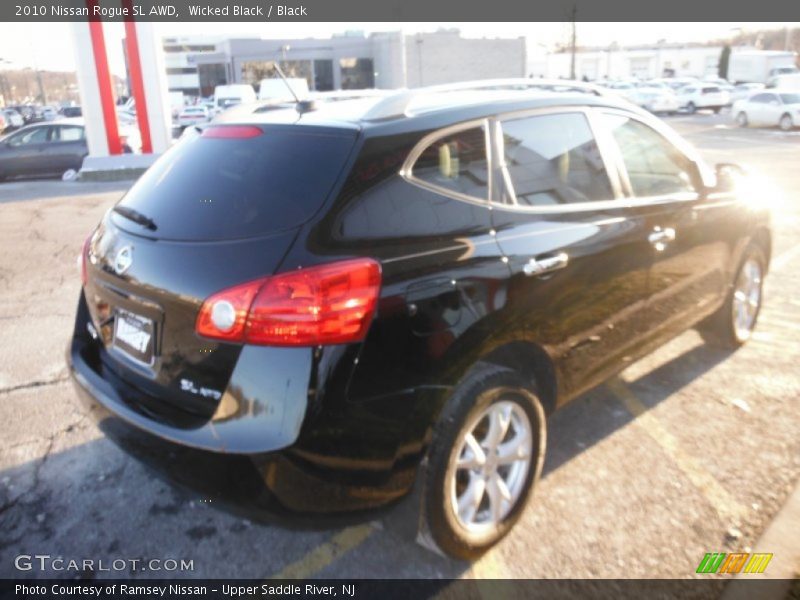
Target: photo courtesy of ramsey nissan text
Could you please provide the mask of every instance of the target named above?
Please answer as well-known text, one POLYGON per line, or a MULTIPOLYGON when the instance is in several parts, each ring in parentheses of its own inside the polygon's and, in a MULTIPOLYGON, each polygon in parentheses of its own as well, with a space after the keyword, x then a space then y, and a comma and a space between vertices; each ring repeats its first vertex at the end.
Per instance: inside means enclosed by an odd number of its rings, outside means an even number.
POLYGON ((295 5, 143 0, 40 0, 0 6, 0 446, 0 598, 622 598, 791 600, 800 596, 800 26, 786 3, 770 0, 754 5, 558 0, 539 6, 504 0, 472 7, 449 0, 311 0, 295 5))

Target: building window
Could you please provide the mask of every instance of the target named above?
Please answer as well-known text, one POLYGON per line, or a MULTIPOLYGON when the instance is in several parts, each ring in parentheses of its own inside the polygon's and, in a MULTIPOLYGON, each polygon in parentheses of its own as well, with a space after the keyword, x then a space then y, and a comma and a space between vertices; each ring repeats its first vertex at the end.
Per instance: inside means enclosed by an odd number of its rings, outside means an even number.
POLYGON ((323 59, 321 60, 314 60, 314 89, 317 91, 330 91, 334 89, 333 74, 333 61, 328 59, 323 59))
POLYGON ((374 71, 373 60, 369 58, 343 58, 339 60, 341 72, 341 89, 362 89, 374 87, 374 71))
MULTIPOLYGON (((242 77, 243 81, 257 87, 262 80, 278 77, 275 67, 276 61, 247 61, 242 64, 242 77)), ((277 61, 281 69, 287 78, 302 78, 306 79, 310 89, 313 89, 312 65, 312 61, 308 60, 288 60, 286 61, 277 61)))
POLYGON ((203 64, 198 65, 197 69, 199 81, 199 87, 200 95, 205 96, 210 96, 214 94, 214 90, 217 85, 223 85, 228 83, 227 79, 225 65, 221 63, 203 64))

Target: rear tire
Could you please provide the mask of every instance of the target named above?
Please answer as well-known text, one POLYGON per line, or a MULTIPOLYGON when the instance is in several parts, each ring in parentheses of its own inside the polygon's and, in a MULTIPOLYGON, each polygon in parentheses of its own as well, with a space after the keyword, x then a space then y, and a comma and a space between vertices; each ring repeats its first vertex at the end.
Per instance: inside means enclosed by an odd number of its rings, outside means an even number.
POLYGON ((738 126, 744 128, 748 127, 749 121, 746 113, 742 111, 737 114, 736 118, 736 122, 738 126))
POLYGON ((712 109, 714 113, 715 114, 719 114, 722 109, 720 108, 722 107, 716 107, 712 109))
POLYGON ((693 102, 689 102, 687 106, 687 112, 688 110, 689 114, 693 114, 695 113, 697 109, 695 104, 693 102))
POLYGON ((760 246, 753 244, 746 250, 737 270, 725 300, 719 310, 703 322, 699 329, 704 340, 710 345, 730 350, 737 349, 749 340, 755 328, 763 301, 763 282, 766 269, 766 260, 764 251, 760 246))
POLYGON ((787 113, 782 116, 779 122, 779 125, 782 131, 790 131, 794 128, 794 123, 791 116, 787 113))
POLYGON ((512 370, 489 363, 478 363, 472 371, 458 384, 444 408, 432 440, 425 477, 424 507, 428 531, 439 548, 451 556, 467 560, 477 558, 506 535, 518 520, 540 475, 545 451, 545 413, 540 400, 528 380, 512 370))

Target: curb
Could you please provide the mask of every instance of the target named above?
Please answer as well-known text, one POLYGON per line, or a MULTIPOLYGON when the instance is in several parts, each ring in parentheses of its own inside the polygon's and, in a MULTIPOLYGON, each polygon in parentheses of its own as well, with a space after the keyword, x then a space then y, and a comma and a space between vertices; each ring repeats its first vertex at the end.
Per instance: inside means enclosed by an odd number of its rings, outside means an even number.
POLYGON ((784 505, 763 533, 755 545, 752 553, 770 553, 774 555, 766 572, 762 574, 738 574, 726 587, 721 597, 722 600, 742 600, 752 598, 753 587, 747 584, 753 581, 760 581, 758 588, 760 600, 782 600, 788 597, 792 588, 797 586, 795 582, 800 576, 800 511, 800 483, 798 483, 784 505))

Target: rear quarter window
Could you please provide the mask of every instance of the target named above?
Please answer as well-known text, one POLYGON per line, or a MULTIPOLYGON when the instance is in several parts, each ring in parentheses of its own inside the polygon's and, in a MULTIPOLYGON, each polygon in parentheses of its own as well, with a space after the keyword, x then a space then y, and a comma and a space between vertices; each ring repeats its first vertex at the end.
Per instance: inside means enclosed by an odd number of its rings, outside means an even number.
POLYGON ((454 192, 485 202, 488 198, 488 180, 489 176, 486 146, 486 133, 484 127, 476 126, 441 137, 437 139, 424 148, 412 167, 412 177, 444 191, 454 192))
POLYGON ((121 201, 119 205, 131 208, 152 220, 156 228, 151 231, 113 212, 114 223, 124 229, 164 239, 183 240, 212 240, 254 237, 298 226, 310 218, 320 208, 340 175, 355 141, 355 131, 292 126, 264 127, 262 134, 249 138, 211 138, 200 136, 184 137, 144 174, 121 201))

